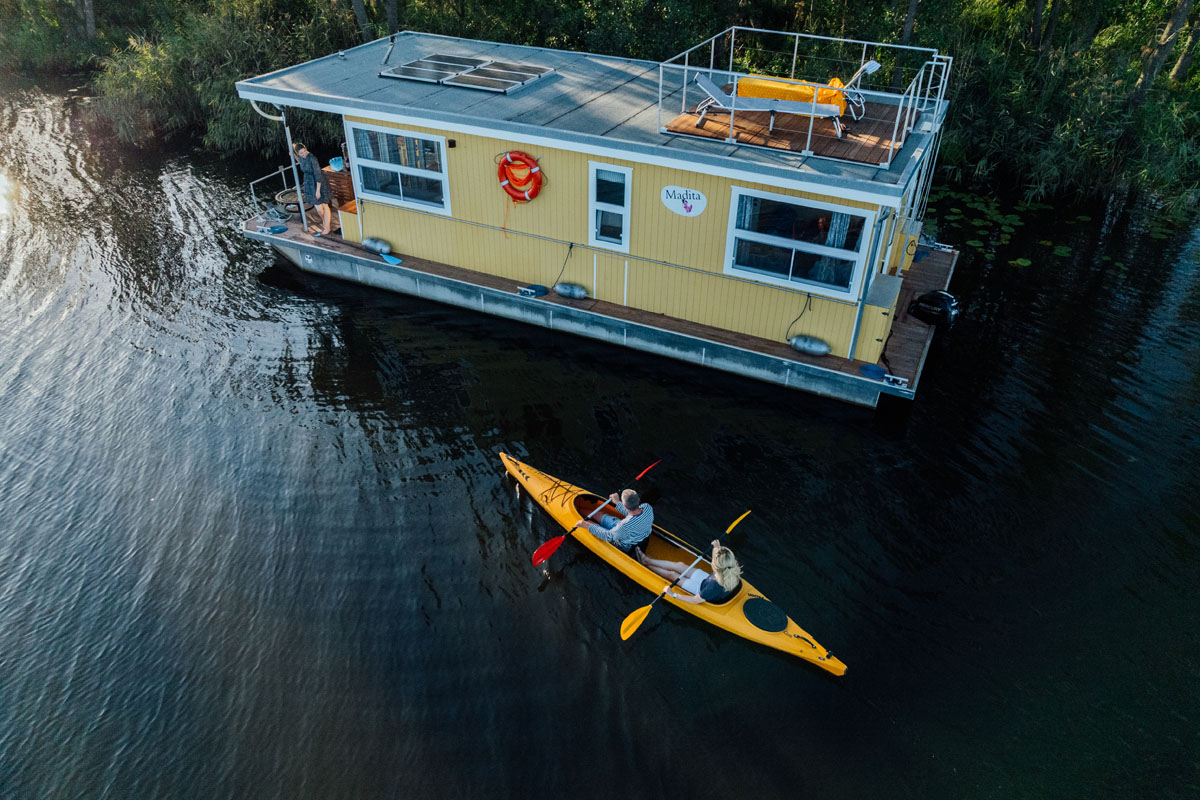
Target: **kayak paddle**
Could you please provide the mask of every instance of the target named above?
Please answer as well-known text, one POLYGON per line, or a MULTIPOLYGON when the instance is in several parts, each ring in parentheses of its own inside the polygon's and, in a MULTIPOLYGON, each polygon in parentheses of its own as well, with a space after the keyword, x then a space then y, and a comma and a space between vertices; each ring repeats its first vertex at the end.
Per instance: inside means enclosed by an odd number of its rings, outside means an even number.
MULTIPOLYGON (((620 632, 622 640, 628 640, 648 616, 654 604, 676 586, 685 574, 697 565, 704 557, 703 551, 694 562, 670 584, 662 590, 649 605, 639 608, 627 616, 621 626, 620 632)), ((723 532, 726 536, 752 511, 748 510, 741 515, 723 532)))
MULTIPOLYGON (((570 531, 562 535, 552 538, 538 547, 532 557, 532 563, 535 567, 540 565, 548 559, 562 544, 570 531)), ((659 459, 643 470, 625 487, 619 491, 623 492, 625 488, 630 488, 633 484, 661 462, 659 459)), ((603 503, 598 506, 588 515, 587 519, 591 518, 610 503, 610 499, 605 499, 603 503)))

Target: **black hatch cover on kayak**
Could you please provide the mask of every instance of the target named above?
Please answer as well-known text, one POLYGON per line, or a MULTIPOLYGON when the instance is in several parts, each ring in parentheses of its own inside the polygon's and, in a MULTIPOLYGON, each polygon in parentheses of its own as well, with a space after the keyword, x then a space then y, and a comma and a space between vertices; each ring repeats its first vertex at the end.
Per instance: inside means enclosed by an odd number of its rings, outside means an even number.
POLYGON ((743 611, 748 621, 756 627, 767 632, 777 632, 782 631, 787 627, 788 619, 787 615, 775 605, 766 599, 759 597, 752 597, 743 604, 743 611))

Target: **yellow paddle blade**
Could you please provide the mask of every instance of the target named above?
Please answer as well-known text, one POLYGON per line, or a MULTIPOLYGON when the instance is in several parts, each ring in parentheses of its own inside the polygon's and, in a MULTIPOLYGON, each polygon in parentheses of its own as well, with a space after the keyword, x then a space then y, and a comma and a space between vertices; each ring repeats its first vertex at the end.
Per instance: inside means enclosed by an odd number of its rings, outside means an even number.
POLYGON ((634 611, 626 617, 621 626, 620 632, 622 640, 628 640, 648 616, 654 604, 652 603, 634 611))
POLYGON ((751 513, 751 510, 748 510, 740 516, 729 526, 725 532, 727 535, 731 532, 733 528, 737 526, 745 517, 751 513))

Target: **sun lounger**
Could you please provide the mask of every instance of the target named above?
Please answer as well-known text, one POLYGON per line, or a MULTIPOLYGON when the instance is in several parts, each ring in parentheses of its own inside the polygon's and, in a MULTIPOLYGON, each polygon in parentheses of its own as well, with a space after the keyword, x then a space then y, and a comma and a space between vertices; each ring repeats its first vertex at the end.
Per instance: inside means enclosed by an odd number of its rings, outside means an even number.
POLYGON ((734 96, 725 92, 703 73, 696 73, 695 82, 708 96, 696 107, 700 115, 695 127, 701 127, 707 114, 713 111, 734 112, 769 112, 769 131, 773 132, 773 127, 776 113, 784 113, 830 119, 834 125, 838 138, 842 138, 844 129, 840 120, 843 108, 836 104, 738 96, 734 96))
POLYGON ((841 117, 847 110, 855 121, 861 120, 865 114, 865 100, 858 88, 864 75, 874 74, 881 66, 876 60, 868 60, 861 65, 845 85, 835 76, 826 88, 787 79, 753 76, 741 79, 737 85, 737 95, 733 96, 726 93, 704 74, 697 72, 696 83, 709 96, 696 107, 700 115, 696 127, 702 126, 706 114, 713 110, 730 111, 765 111, 770 113, 769 129, 772 133, 776 113, 785 113, 831 119, 839 139, 843 137, 844 129, 841 117))

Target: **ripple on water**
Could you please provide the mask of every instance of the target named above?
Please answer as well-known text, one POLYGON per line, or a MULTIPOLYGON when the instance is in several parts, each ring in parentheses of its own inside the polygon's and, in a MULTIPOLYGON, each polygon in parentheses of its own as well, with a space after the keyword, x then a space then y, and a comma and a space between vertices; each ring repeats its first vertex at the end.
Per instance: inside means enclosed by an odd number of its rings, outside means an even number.
POLYGON ((18 86, 0 99, 0 193, 23 210, 0 220, 0 668, 0 796, 324 798, 608 793, 793 797, 796 791, 825 796, 967 797, 993 785, 1014 796, 1129 795, 1135 787, 1195 784, 1188 760, 1198 648, 1185 598, 1196 586, 1199 519, 1190 502, 1200 476, 1197 238, 1163 244, 1138 235, 1142 209, 1103 232, 1074 227, 1070 258, 1054 261, 1025 242, 1030 268, 1006 268, 964 253, 955 281, 969 314, 934 346, 906 434, 881 436, 861 410, 561 335, 297 273, 237 233, 256 168, 202 154, 115 149, 67 94, 18 86), (750 508, 732 543, 753 582, 850 666, 839 681, 664 609, 622 643, 620 620, 649 597, 571 543, 539 570, 528 557, 557 530, 500 480, 499 449, 598 491, 617 488, 646 463, 663 461, 640 485, 670 529, 704 543, 750 508))

